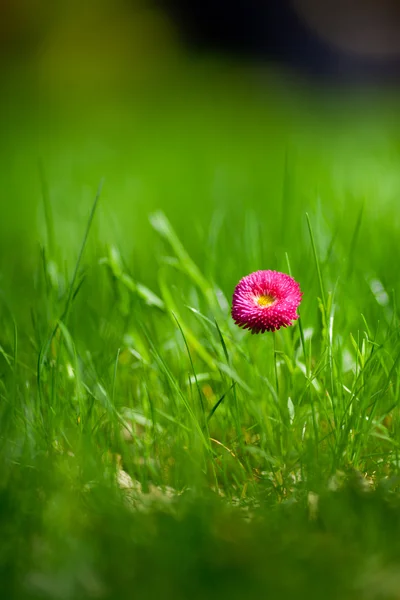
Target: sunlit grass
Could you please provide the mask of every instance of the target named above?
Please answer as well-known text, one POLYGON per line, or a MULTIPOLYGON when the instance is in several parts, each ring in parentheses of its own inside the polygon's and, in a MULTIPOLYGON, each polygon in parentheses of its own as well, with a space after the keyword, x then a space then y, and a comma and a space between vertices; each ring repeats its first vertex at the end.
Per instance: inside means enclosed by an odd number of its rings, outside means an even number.
MULTIPOLYGON (((40 110, 24 118, 24 154, 11 150, 4 162, 3 207, 8 203, 11 213, 2 225, 0 340, 0 455, 2 476, 0 515, 5 539, 0 556, 5 597, 27 598, 146 597, 240 597, 267 592, 278 597, 337 598, 392 597, 398 581, 392 572, 398 558, 399 385, 398 276, 396 257, 398 242, 397 124, 361 114, 353 124, 345 115, 356 114, 354 107, 326 108, 339 125, 301 111, 296 102, 280 106, 278 91, 272 99, 257 91, 235 100, 234 87, 208 99, 204 91, 177 106, 173 91, 161 97, 164 107, 116 104, 115 114, 92 118, 90 127, 51 117, 60 129, 38 131, 46 121, 40 110), (304 293, 299 323, 278 333, 253 336, 236 327, 230 317, 231 294, 240 277, 263 267, 292 273, 304 293), (96 198, 96 190, 103 176, 106 182, 96 198)), ((23 140, 22 132, 10 120, 7 140, 23 140)))

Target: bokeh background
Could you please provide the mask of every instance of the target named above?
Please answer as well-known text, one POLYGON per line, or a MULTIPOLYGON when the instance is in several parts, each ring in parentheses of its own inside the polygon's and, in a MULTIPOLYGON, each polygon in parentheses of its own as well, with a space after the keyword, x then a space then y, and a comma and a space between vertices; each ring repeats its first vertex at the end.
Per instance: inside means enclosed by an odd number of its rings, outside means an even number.
MULTIPOLYGON (((396 219, 399 149, 394 135, 398 128, 399 9, 396 2, 333 1, 320 3, 309 0, 250 2, 159 0, 95 0, 60 2, 41 0, 1 0, 0 8, 1 93, 0 98, 1 205, 0 264, 3 289, 17 284, 15 274, 29 270, 41 244, 48 242, 43 198, 48 198, 55 240, 66 262, 75 262, 78 244, 99 180, 106 178, 94 239, 103 243, 116 241, 140 280, 151 282, 153 275, 153 240, 147 218, 154 209, 163 209, 179 232, 185 246, 202 262, 197 236, 202 227, 217 227, 228 213, 226 241, 235 245, 235 224, 241 224, 244 206, 255 211, 256 219, 274 220, 276 199, 282 196, 285 169, 290 169, 305 210, 318 211, 318 201, 325 202, 324 219, 330 219, 329 198, 341 198, 344 206, 355 198, 376 203, 371 209, 396 219)), ((280 251, 291 231, 270 232, 271 240, 280 251)), ((18 277, 22 301, 29 296, 29 278, 18 277)), ((234 279, 226 264, 227 283, 234 279)))

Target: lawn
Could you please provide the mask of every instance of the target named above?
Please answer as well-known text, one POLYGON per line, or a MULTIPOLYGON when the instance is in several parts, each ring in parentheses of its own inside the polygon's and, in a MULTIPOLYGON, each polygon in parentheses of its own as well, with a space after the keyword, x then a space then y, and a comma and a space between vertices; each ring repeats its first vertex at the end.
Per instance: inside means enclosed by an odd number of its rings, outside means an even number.
POLYGON ((139 97, 134 90, 87 97, 84 92, 64 98, 62 89, 41 96, 33 84, 10 78, 8 90, 1 101, 0 346, 0 524, 0 586, 4 599, 224 598, 395 599, 400 597, 399 395, 400 339, 398 323, 399 267, 400 122, 395 93, 322 89, 283 83, 276 75, 217 63, 174 72, 170 84, 148 85, 139 97), (236 327, 230 316, 232 293, 240 278, 260 268, 291 273, 303 290, 299 322, 278 332, 253 335, 236 327))

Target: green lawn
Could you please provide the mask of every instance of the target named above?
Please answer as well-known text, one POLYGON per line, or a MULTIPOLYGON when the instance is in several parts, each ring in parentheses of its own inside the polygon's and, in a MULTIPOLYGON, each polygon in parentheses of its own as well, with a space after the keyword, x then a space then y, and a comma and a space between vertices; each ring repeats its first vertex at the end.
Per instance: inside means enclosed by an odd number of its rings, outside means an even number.
POLYGON ((191 74, 175 74, 171 84, 150 87, 140 96, 129 92, 96 98, 42 97, 30 81, 30 95, 12 81, 1 105, 0 327, 0 560, 2 597, 9 599, 235 598, 395 599, 400 597, 399 395, 400 341, 398 322, 399 274, 400 120, 395 96, 366 90, 356 93, 297 89, 272 77, 221 65, 192 68, 191 74), (231 296, 238 279, 259 268, 291 272, 303 290, 300 323, 276 333, 253 336, 235 326, 230 317, 231 296))

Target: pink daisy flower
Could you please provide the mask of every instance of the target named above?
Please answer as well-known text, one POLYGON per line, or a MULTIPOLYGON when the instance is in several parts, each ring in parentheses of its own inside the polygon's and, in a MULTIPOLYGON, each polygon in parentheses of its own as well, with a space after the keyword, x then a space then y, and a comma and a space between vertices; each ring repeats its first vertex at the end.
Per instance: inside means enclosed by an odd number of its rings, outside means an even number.
POLYGON ((248 329, 253 333, 263 333, 267 331, 274 331, 293 324, 291 323, 298 319, 297 309, 302 299, 302 294, 299 284, 289 275, 279 272, 268 270, 261 270, 252 273, 241 279, 235 289, 233 296, 232 310, 231 312, 234 322, 241 327, 248 329))

